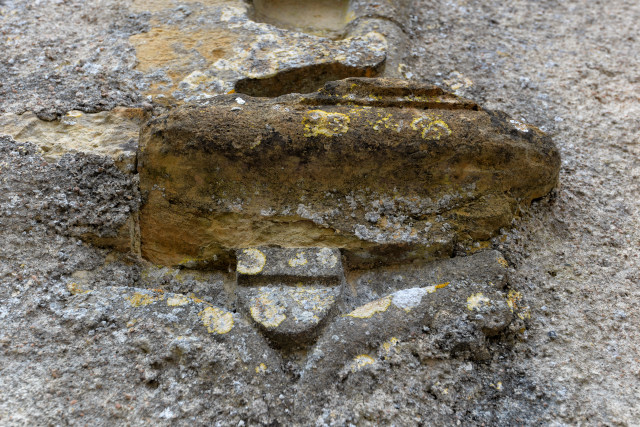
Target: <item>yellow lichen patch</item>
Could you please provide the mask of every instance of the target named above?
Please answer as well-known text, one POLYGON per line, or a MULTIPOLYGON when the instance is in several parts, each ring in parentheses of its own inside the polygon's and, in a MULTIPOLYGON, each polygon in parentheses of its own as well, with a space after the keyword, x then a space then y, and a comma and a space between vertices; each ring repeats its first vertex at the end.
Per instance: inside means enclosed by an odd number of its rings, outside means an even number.
POLYGON ((498 391, 502 391, 503 387, 501 380, 496 383, 492 383, 491 382, 490 387, 494 388, 498 391))
POLYGON ((302 121, 304 128, 304 136, 307 137, 323 136, 332 137, 337 135, 346 133, 349 129, 350 119, 348 115, 340 113, 330 113, 320 110, 310 110, 305 115, 302 121))
POLYGON ((482 306, 487 305, 490 303, 490 299, 485 296, 481 293, 476 293, 467 298, 467 306, 468 310, 478 309, 482 306))
POLYGON ((369 365, 375 364, 375 360, 371 356, 364 354, 360 355, 359 355, 354 358, 351 364, 351 371, 356 372, 360 370, 369 365))
POLYGON ((526 133, 530 130, 529 129, 528 125, 517 120, 513 120, 513 119, 509 121, 516 129, 524 133, 526 133))
POLYGON ((213 307, 207 307, 198 314, 204 326, 206 326, 209 333, 224 334, 228 333, 234 327, 234 323, 232 314, 221 309, 213 307))
MULTIPOLYGON (((367 120, 368 124, 376 131, 380 131, 382 126, 388 129, 393 125, 392 116, 391 112, 384 116, 380 113, 376 113, 379 118, 378 120, 367 120)), ((375 99, 375 96, 371 95, 370 94, 370 98, 375 99)))
POLYGON ((260 273, 263 269, 266 263, 266 257, 264 253, 257 249, 252 248, 243 250, 241 255, 238 260, 237 267, 237 271, 242 274, 253 275, 260 273))
POLYGON ((150 294, 144 293, 136 292, 132 296, 124 298, 129 301, 132 306, 137 307, 145 306, 151 304, 164 298, 164 295, 161 294, 156 296, 150 294))
POLYGON ((453 133, 447 123, 442 120, 427 115, 423 115, 413 119, 409 126, 414 130, 421 132, 421 137, 426 140, 433 141, 439 140, 444 137, 450 136, 453 133))
POLYGON ((374 301, 357 308, 347 315, 348 316, 356 318, 371 318, 375 314, 381 312, 385 312, 389 307, 392 301, 392 296, 387 296, 387 297, 374 301))
POLYGON ((410 124, 410 126, 413 130, 417 131, 423 128, 423 124, 426 120, 427 122, 431 120, 429 117, 423 116, 418 116, 420 117, 415 117, 410 124))
POLYGON ((284 313, 284 308, 278 305, 265 293, 262 293, 253 300, 250 309, 250 313, 253 319, 258 323, 268 328, 276 328, 286 319, 286 315, 284 313))
POLYGON ((190 299, 183 295, 172 295, 174 296, 170 296, 167 300, 167 305, 170 306, 180 306, 185 305, 189 303, 190 299))
POLYGON ((307 264, 308 262, 305 256, 305 252, 300 252, 296 254, 296 256, 288 260, 288 265, 293 268, 294 267, 302 266, 307 264))
POLYGON ((385 354, 385 355, 389 355, 396 346, 398 345, 399 341, 396 337, 392 337, 387 341, 382 344, 382 348, 385 354))
POLYGON ((424 127, 421 133, 422 138, 426 140, 439 140, 443 137, 449 136, 452 132, 448 125, 442 120, 434 120, 424 127))
POLYGON ((509 307, 512 312, 518 308, 518 305, 522 298, 522 294, 519 292, 512 290, 511 289, 508 293, 507 298, 507 303, 509 307))
POLYGON ((513 313, 514 312, 521 320, 529 319, 531 316, 530 306, 524 306, 522 303, 523 295, 519 292, 514 290, 510 290, 507 295, 507 304, 513 313))
POLYGON ((86 290, 82 289, 80 285, 77 283, 73 282, 67 284, 67 288, 69 292, 73 295, 85 294, 86 293, 91 292, 90 290, 86 290))
POLYGON ((259 365, 255 367, 255 372, 258 374, 262 374, 266 373, 267 369, 267 367, 264 363, 260 363, 259 365))
POLYGON ((524 309, 517 313, 518 318, 522 319, 520 320, 530 319, 531 317, 531 312, 529 307, 528 306, 524 308, 524 309))
POLYGON ((497 260, 498 263, 505 268, 507 268, 509 265, 506 259, 502 257, 499 257, 497 260))

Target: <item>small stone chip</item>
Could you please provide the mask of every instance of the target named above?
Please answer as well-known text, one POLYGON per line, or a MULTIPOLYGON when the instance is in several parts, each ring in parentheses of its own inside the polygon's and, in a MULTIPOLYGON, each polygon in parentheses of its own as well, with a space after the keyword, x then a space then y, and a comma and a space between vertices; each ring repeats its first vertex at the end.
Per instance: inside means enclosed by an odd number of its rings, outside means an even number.
POLYGON ((377 300, 371 302, 357 308, 347 315, 356 318, 371 318, 375 314, 381 312, 385 312, 389 307, 392 301, 392 296, 387 296, 387 297, 377 300))

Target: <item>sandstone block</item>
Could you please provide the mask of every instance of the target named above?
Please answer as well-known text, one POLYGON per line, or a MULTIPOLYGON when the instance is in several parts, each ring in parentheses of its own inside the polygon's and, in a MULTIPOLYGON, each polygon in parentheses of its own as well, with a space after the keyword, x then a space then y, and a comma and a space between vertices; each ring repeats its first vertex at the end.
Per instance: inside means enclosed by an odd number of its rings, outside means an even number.
POLYGON ((559 153, 550 138, 538 129, 512 119, 504 113, 485 111, 474 103, 433 87, 388 79, 353 78, 328 83, 318 93, 288 95, 276 98, 255 98, 237 94, 218 96, 206 106, 184 106, 149 121, 142 129, 139 156, 140 185, 146 199, 140 217, 143 256, 157 263, 169 265, 231 263, 238 248, 273 246, 288 248, 323 247, 342 249, 348 262, 359 264, 400 262, 415 259, 426 259, 450 255, 455 243, 466 245, 492 237, 501 227, 509 226, 514 216, 534 199, 544 196, 556 185, 560 164, 559 153))

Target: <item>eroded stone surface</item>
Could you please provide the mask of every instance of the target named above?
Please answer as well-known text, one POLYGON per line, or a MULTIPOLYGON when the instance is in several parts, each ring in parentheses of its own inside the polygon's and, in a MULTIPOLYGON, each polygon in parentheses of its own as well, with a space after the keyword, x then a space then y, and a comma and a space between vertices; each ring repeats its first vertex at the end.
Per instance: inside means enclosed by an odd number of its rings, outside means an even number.
POLYGON ((119 107, 107 112, 102 112, 90 114, 79 111, 69 111, 58 120, 46 121, 39 119, 34 113, 28 112, 18 115, 9 113, 0 116, 0 135, 5 134, 20 142, 32 142, 38 146, 44 158, 50 161, 56 161, 66 153, 83 153, 111 157, 118 167, 125 172, 131 173, 135 172, 135 162, 140 126, 143 120, 144 112, 140 109, 119 107))
POLYGON ((318 93, 267 99, 228 94, 213 99, 210 106, 185 106, 150 121, 141 134, 139 170, 146 202, 141 214, 142 255, 157 263, 176 265, 190 258, 206 263, 224 262, 237 248, 273 245, 284 247, 322 246, 343 248, 352 263, 390 262, 450 255, 456 242, 463 244, 489 239, 499 228, 509 226, 516 213, 556 186, 560 157, 551 139, 539 130, 511 119, 505 114, 481 110, 476 104, 434 88, 395 80, 354 78, 330 83, 318 93))
POLYGON ((400 342, 410 340, 423 333, 428 333, 430 345, 429 351, 425 356, 433 359, 451 356, 461 356, 482 361, 490 357, 485 338, 503 331, 511 323, 513 312, 503 292, 489 284, 470 283, 450 281, 419 288, 405 289, 368 303, 337 318, 324 332, 322 336, 314 346, 305 362, 298 388, 313 393, 308 397, 317 403, 322 400, 323 382, 345 381, 349 375, 364 369, 375 369, 376 365, 392 355, 395 347, 400 342), (481 294, 482 301, 471 305, 467 302, 481 294))
POLYGON ((320 327, 328 321, 335 310, 335 305, 340 300, 344 278, 340 253, 337 249, 321 248, 250 248, 237 251, 237 284, 236 293, 239 305, 258 327, 280 347, 288 348, 310 343, 317 337, 320 327))
MULTIPOLYGON (((385 61, 388 48, 386 38, 374 29, 339 40, 289 30, 250 19, 250 5, 240 1, 209 1, 190 5, 177 16, 170 4, 155 7, 149 31, 134 35, 129 39, 136 50, 138 62, 136 68, 142 75, 143 90, 154 102, 164 105, 174 105, 190 101, 204 102, 213 96, 233 91, 265 96, 276 96, 291 92, 306 92, 316 90, 326 81, 351 76, 371 76, 379 73, 385 61)), ((136 7, 145 7, 143 2, 136 7)))
POLYGON ((330 287, 316 287, 307 285, 291 286, 274 284, 270 286, 263 286, 237 289, 238 304, 244 308, 260 330, 282 347, 289 347, 308 343, 317 337, 319 327, 326 323, 341 293, 341 289, 330 287))
MULTIPOLYGON (((639 3, 627 0, 604 2, 459 1, 445 2, 403 2, 378 0, 369 2, 371 18, 350 23, 348 35, 399 27, 388 20, 398 21, 410 42, 405 48, 390 39, 384 75, 400 70, 405 77, 437 83, 491 106, 509 111, 518 122, 532 122, 555 134, 564 154, 562 186, 556 197, 536 203, 534 217, 492 241, 490 247, 504 249, 510 265, 512 290, 505 290, 510 308, 532 303, 532 321, 512 340, 507 332, 484 342, 493 359, 479 363, 462 353, 432 352, 431 331, 386 339, 373 351, 362 350, 339 364, 338 381, 323 382, 326 400, 315 406, 304 386, 296 393, 287 387, 298 377, 285 361, 242 363, 244 340, 218 341, 239 331, 238 323, 225 335, 210 334, 207 327, 167 308, 185 308, 189 293, 214 290, 206 297, 212 307, 233 312, 218 274, 145 266, 137 277, 141 265, 112 261, 114 255, 74 239, 85 225, 105 231, 121 225, 130 187, 114 181, 111 158, 83 159, 83 155, 64 156, 57 174, 35 147, 11 142, 12 150, 2 151, 0 206, 0 345, 2 349, 0 419, 1 425, 146 424, 344 425, 393 424, 473 425, 634 424, 640 418, 637 393, 638 257, 638 170, 638 57, 634 45, 639 13, 639 3), (169 295, 162 301, 121 311, 111 302, 114 285, 182 290, 183 295, 169 295), (128 316, 145 309, 159 313, 131 323, 128 316), (70 289, 60 283, 83 276, 83 281, 70 289), (391 54, 404 59, 398 67, 390 65, 391 54), (95 174, 95 180, 87 180, 82 170, 95 174), (108 287, 105 292, 75 293, 108 287)), ((0 0, 0 111, 33 111, 49 120, 73 110, 96 111, 148 101, 130 36, 161 26, 180 25, 189 15, 206 23, 202 7, 220 3, 214 0, 147 0, 127 2, 107 0, 0 0), (156 23, 150 10, 168 10, 156 23)), ((349 302, 345 314, 380 298, 387 305, 389 292, 402 291, 395 300, 408 307, 425 288, 447 283, 448 277, 421 280, 420 273, 399 270, 354 285, 363 301, 349 302)), ((472 316, 492 296, 479 288, 458 301, 472 316)), ((462 272, 474 266, 473 258, 460 258, 447 265, 462 272)), ((508 329, 521 330, 517 314, 508 329)), ((180 55, 198 58, 197 54, 178 49, 180 55)), ((312 391, 319 383, 306 382, 312 391)), ((149 290, 128 290, 145 295, 149 290)))
POLYGON ((140 203, 137 177, 118 169, 112 158, 79 152, 63 154, 55 163, 49 163, 39 156, 39 147, 30 143, 19 143, 7 136, 0 136, 0 190, 10 201, 3 209, 0 215, 8 217, 19 215, 24 222, 23 229, 25 233, 40 223, 63 235, 76 237, 100 246, 113 247, 123 252, 138 252, 139 237, 135 220, 140 203), (24 171, 20 174, 8 174, 12 170, 24 171))
MULTIPOLYGON (((250 369, 241 369, 249 378, 255 375, 254 367, 264 363, 272 373, 279 371, 279 356, 267 346, 263 339, 241 316, 192 296, 170 293, 159 290, 151 290, 128 287, 110 287, 99 289, 82 289, 74 282, 68 282, 67 287, 74 300, 73 305, 66 311, 68 316, 79 317, 78 321, 92 322, 92 318, 106 311, 117 317, 117 322, 123 322, 129 330, 129 335, 135 337, 138 331, 154 324, 171 326, 169 333, 175 337, 176 346, 167 350, 177 352, 177 356, 190 350, 189 346, 194 344, 198 348, 216 343, 226 355, 219 355, 223 358, 228 358, 250 369)), ((236 380, 240 378, 235 369, 230 379, 236 380)))
POLYGON ((493 286, 499 289, 506 287, 508 282, 508 263, 500 252, 495 250, 485 250, 469 256, 462 256, 435 261, 422 266, 406 266, 351 273, 349 291, 346 295, 347 305, 351 310, 370 301, 378 299, 390 293, 412 288, 421 288, 433 285, 441 285, 448 282, 471 283, 480 283, 493 286))

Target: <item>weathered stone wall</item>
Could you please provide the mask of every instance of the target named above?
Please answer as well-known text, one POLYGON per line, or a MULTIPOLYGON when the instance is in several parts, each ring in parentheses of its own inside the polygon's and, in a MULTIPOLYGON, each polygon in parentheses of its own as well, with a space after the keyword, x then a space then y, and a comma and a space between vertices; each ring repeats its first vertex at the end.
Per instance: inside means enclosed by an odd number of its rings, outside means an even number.
MULTIPOLYGON (((635 37, 640 16, 637 2, 411 1, 344 1, 101 0, 0 0, 0 425, 311 425, 517 425, 578 424, 635 425, 638 413, 638 241, 638 60, 635 37), (199 239, 218 206, 199 198, 201 224, 181 212, 172 222, 156 219, 151 228, 185 230, 163 243, 169 251, 192 245, 179 267, 151 263, 143 258, 145 221, 164 210, 149 211, 150 201, 167 201, 144 175, 148 160, 139 155, 138 129, 153 118, 143 135, 165 126, 159 118, 175 118, 177 139, 211 142, 213 132, 199 121, 187 125, 190 111, 232 134, 254 135, 238 114, 248 114, 262 128, 260 117, 297 118, 279 132, 327 154, 354 128, 366 129, 353 147, 383 149, 397 166, 420 163, 385 147, 384 142, 401 142, 375 113, 391 110, 402 118, 436 111, 443 116, 402 127, 413 137, 405 147, 423 143, 430 151, 453 150, 452 136, 468 142, 460 117, 475 118, 478 146, 510 147, 511 161, 493 150, 488 162, 457 170, 487 184, 468 193, 469 201, 483 193, 509 200, 509 214, 480 223, 470 219, 501 204, 468 204, 465 219, 455 199, 432 208, 452 218, 422 218, 394 193, 376 206, 344 204, 345 218, 310 215, 311 183, 291 218, 278 215, 288 231, 302 217, 307 225, 295 240, 284 232, 236 233, 225 251, 232 263, 211 266, 199 239), (242 247, 234 243, 245 234, 251 244, 278 240, 327 242, 327 231, 344 229, 343 237, 367 254, 395 235, 383 231, 384 220, 409 227, 426 220, 447 239, 439 261, 403 262, 401 244, 385 256, 392 266, 357 264, 346 248, 242 247), (327 82, 352 77, 400 77, 409 86, 438 94, 437 100, 397 99, 398 82, 387 92, 365 85, 353 93, 329 89, 311 96, 275 96, 316 91, 327 82), (339 96, 354 95, 362 116, 350 116, 346 134, 339 96), (288 117, 257 109, 279 104, 292 111, 288 117), (559 166, 559 185, 547 196, 528 204, 555 184, 559 166), (557 151, 548 142, 536 128, 553 137, 557 151), (431 88, 430 83, 455 93, 455 97, 431 88), (308 110, 320 112, 302 124, 308 110), (471 235, 472 228, 492 232, 471 235)), ((390 171, 361 154, 351 172, 370 170, 369 189, 396 187, 434 193, 408 178, 422 168, 390 171)), ((235 158, 226 173, 249 159, 268 172, 253 152, 287 146, 252 136, 221 152, 235 158)), ((175 210, 204 185, 196 181, 171 192, 175 210)), ((273 194, 286 195, 286 188, 275 185, 300 175, 271 173, 273 194)), ((261 202, 253 196, 225 209, 253 209, 261 202)), ((276 213, 253 210, 251 227, 276 213)), ((294 145, 298 156, 313 164, 313 152, 294 145)), ((187 182, 191 174, 167 166, 169 172, 187 182)), ((205 175, 204 153, 193 161, 205 175)), ((230 212, 230 226, 243 213, 230 212)), ((210 233, 206 239, 222 240, 221 233, 210 233)), ((337 166, 354 157, 335 157, 337 166)), ((159 172, 153 179, 174 182, 159 172)))

